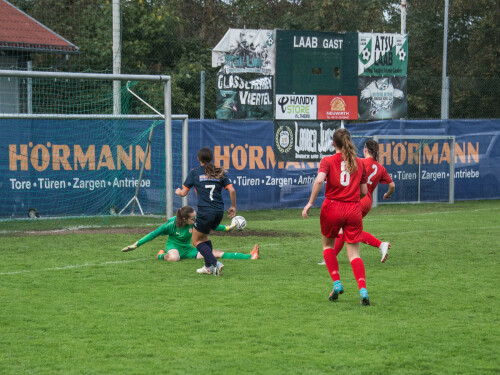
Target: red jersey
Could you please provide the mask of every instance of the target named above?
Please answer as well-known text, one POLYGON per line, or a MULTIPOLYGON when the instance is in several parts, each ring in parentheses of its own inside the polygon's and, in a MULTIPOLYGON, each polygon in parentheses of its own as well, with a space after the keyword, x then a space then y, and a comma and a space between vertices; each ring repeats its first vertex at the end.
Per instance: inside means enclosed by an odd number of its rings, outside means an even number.
POLYGON ((363 164, 362 159, 356 157, 357 169, 352 175, 347 171, 341 153, 337 153, 333 155, 325 157, 320 162, 319 172, 323 172, 326 173, 326 182, 325 197, 331 200, 335 200, 347 202, 360 202, 360 184, 367 182, 367 174, 363 164))
POLYGON ((378 184, 379 182, 383 184, 388 184, 394 181, 392 179, 383 165, 380 164, 372 158, 367 158, 362 160, 365 170, 367 174, 367 180, 368 194, 371 198, 373 192, 378 184))

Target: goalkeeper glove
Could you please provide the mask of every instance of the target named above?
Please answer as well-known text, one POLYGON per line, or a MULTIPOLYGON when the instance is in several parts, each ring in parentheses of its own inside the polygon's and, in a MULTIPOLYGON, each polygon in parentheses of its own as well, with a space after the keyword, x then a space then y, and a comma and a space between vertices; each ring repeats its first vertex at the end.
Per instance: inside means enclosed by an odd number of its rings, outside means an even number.
POLYGON ((135 242, 135 243, 126 247, 121 250, 122 252, 126 252, 134 250, 138 247, 138 242, 135 242))
POLYGON ((230 224, 232 225, 226 226, 225 227, 225 231, 230 231, 236 227, 238 225, 235 223, 230 224))

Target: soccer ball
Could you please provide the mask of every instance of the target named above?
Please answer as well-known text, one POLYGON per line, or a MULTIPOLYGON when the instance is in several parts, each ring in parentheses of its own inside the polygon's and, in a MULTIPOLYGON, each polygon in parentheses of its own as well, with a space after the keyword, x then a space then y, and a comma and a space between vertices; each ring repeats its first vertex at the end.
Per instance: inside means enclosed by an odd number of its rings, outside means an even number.
POLYGON ((370 58, 371 52, 366 47, 362 52, 363 59, 364 61, 368 61, 370 58))
POLYGON ((405 50, 401 49, 399 52, 399 57, 400 61, 405 61, 406 55, 406 54, 405 50))
POLYGON ((236 216, 232 219, 231 224, 236 224, 236 228, 240 230, 243 230, 246 226, 246 220, 244 217, 240 216, 236 216))

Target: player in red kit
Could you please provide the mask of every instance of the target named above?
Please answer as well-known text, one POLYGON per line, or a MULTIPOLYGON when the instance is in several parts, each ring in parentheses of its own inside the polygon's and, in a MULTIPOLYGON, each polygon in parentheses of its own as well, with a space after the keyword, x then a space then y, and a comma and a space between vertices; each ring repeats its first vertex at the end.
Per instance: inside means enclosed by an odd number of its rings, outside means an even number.
MULTIPOLYGON (((367 215, 371 208, 373 199, 372 196, 373 192, 379 183, 389 185, 388 190, 384 195, 383 199, 389 199, 395 190, 395 184, 385 168, 385 167, 378 163, 379 143, 373 140, 368 140, 365 144, 363 152, 364 156, 363 163, 368 176, 367 181, 368 194, 360 201, 363 218, 367 215)), ((383 242, 368 232, 362 231, 362 242, 371 246, 378 248, 381 253, 381 262, 383 263, 387 258, 388 250, 391 246, 389 242, 383 242)), ((341 232, 335 242, 334 249, 335 253, 338 254, 345 244, 343 233, 341 232)))
POLYGON ((359 254, 359 243, 362 238, 362 215, 360 203, 360 199, 367 194, 367 174, 361 159, 356 157, 356 151, 351 139, 350 134, 346 129, 337 129, 333 136, 333 144, 336 151, 334 155, 325 157, 321 160, 319 171, 314 183, 309 201, 302 211, 302 216, 306 218, 326 179, 325 198, 321 209, 320 220, 323 248, 323 255, 327 268, 334 283, 332 291, 329 296, 330 301, 335 301, 344 290, 340 280, 337 256, 333 249, 335 240, 342 228, 343 230, 348 257, 360 291, 361 305, 370 305, 366 284, 366 280, 364 264, 359 254))

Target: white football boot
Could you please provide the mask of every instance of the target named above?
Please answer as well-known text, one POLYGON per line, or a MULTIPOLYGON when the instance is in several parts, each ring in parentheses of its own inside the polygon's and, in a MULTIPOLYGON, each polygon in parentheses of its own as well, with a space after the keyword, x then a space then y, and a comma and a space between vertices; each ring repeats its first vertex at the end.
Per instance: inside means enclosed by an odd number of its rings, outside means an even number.
POLYGON ((387 258, 388 254, 388 251, 391 246, 392 245, 388 242, 382 242, 379 248, 380 251, 382 256, 381 261, 381 263, 384 263, 387 258))

